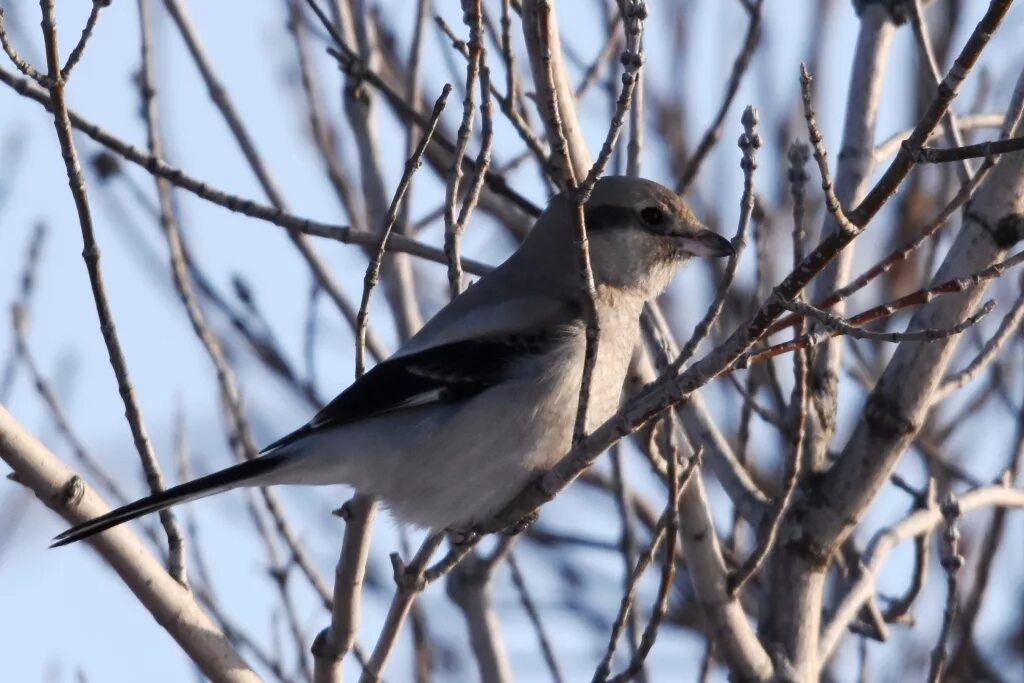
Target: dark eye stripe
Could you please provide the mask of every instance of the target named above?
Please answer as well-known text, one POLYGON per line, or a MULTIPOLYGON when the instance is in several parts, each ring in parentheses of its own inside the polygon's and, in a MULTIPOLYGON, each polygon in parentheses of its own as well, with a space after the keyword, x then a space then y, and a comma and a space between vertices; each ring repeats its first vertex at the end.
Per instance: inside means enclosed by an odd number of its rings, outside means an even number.
POLYGON ((636 217, 632 209, 623 206, 609 205, 600 205, 587 208, 585 212, 586 227, 588 231, 599 231, 614 228, 622 228, 631 226, 635 223, 636 217))
POLYGON ((588 232, 593 232, 616 228, 623 229, 638 228, 655 235, 663 236, 671 231, 671 223, 667 216, 662 211, 662 221, 657 225, 650 225, 642 220, 634 209, 624 206, 607 204, 587 208, 585 212, 586 225, 588 232))

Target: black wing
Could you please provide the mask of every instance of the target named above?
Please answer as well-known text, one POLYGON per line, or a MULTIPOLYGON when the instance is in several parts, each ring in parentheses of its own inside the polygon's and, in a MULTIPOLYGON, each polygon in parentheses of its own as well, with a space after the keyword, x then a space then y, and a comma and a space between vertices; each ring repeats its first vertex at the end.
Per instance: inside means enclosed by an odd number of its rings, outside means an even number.
POLYGON ((432 403, 451 403, 467 400, 499 382, 506 376, 511 365, 527 356, 544 354, 556 344, 557 332, 551 331, 544 333, 515 335, 460 341, 442 345, 404 356, 393 357, 375 366, 325 406, 308 424, 266 447, 262 453, 268 453, 316 430, 345 424, 405 408, 432 403))

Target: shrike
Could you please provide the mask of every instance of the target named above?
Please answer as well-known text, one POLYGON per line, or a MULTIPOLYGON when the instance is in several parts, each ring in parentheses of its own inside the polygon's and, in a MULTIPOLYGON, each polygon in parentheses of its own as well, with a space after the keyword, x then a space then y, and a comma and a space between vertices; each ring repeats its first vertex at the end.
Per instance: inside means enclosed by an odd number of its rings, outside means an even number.
MULTIPOLYGON (((71 543, 140 516, 183 502, 242 486, 347 484, 382 501, 398 519, 428 529, 467 528, 487 520, 505 505, 535 476, 553 466, 570 448, 585 353, 584 305, 578 272, 572 203, 563 194, 554 197, 516 253, 448 304, 390 358, 371 369, 314 416, 309 423, 266 447, 259 457, 151 495, 57 535, 54 545, 71 543)), ((635 178, 603 177, 584 208, 601 334, 589 400, 588 431, 606 420, 617 409, 630 358, 639 335, 641 308, 667 286, 679 266, 690 257, 720 257, 734 254, 732 243, 702 226, 679 197, 658 183, 635 178)))

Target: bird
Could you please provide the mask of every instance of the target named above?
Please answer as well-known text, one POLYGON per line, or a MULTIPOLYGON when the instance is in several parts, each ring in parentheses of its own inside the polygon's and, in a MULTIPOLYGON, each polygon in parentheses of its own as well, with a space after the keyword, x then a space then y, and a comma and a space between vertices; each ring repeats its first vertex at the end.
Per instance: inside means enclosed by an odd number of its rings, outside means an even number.
MULTIPOLYGON (((70 544, 141 516, 182 503, 243 486, 345 484, 382 502, 398 521, 433 531, 466 529, 485 522, 510 502, 533 478, 551 468, 571 446, 585 359, 588 298, 581 284, 575 201, 568 190, 554 195, 521 245, 507 260, 455 297, 390 357, 374 366, 320 410, 308 423, 267 446, 257 457, 153 494, 74 527, 55 537, 53 546, 70 544)), ((593 430, 617 411, 630 360, 639 337, 642 308, 666 289, 679 267, 692 257, 711 258, 735 255, 733 243, 704 226, 680 197, 657 182, 634 177, 606 176, 597 181, 583 208, 594 289, 593 307, 600 332, 590 389, 586 429, 593 430)))

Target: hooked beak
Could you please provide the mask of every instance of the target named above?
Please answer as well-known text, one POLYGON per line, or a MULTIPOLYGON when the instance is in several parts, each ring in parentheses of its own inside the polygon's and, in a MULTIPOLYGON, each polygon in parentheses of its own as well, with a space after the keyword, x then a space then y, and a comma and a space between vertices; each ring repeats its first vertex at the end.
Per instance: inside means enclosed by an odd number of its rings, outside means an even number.
POLYGON ((702 228, 693 233, 679 236, 678 239, 683 249, 696 257, 709 258, 731 256, 735 255, 735 250, 729 240, 706 228, 702 228))

